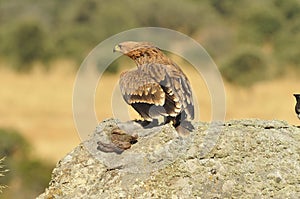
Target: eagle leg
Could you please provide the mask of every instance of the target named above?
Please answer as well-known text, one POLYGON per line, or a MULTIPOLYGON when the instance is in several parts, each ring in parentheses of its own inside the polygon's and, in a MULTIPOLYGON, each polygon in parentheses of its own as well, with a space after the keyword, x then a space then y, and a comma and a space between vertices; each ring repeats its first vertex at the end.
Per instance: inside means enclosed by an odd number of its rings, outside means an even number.
POLYGON ((176 130, 181 136, 185 136, 190 135, 188 134, 194 130, 194 126, 192 125, 190 121, 184 120, 182 120, 181 115, 180 113, 177 117, 173 117, 169 116, 165 118, 165 124, 172 122, 172 124, 176 130))
POLYGON ((152 121, 142 120, 135 120, 135 122, 136 122, 142 126, 144 128, 150 128, 154 127, 159 126, 159 124, 158 119, 153 119, 152 121))

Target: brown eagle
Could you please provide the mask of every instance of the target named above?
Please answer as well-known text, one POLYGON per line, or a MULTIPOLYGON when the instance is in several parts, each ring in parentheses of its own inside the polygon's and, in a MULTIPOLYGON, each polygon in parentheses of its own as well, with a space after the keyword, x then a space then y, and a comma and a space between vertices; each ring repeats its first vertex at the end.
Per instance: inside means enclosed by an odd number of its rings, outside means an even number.
POLYGON ((121 73, 119 84, 124 100, 138 112, 144 120, 141 124, 145 127, 158 125, 158 118, 163 116, 164 120, 164 124, 171 122, 180 134, 185 134, 193 130, 193 126, 191 125, 190 121, 194 119, 194 109, 193 98, 190 83, 186 76, 182 71, 178 65, 169 58, 156 46, 148 42, 139 42, 127 41, 116 45, 113 51, 116 52, 120 52, 133 60, 137 64, 137 69, 121 73))

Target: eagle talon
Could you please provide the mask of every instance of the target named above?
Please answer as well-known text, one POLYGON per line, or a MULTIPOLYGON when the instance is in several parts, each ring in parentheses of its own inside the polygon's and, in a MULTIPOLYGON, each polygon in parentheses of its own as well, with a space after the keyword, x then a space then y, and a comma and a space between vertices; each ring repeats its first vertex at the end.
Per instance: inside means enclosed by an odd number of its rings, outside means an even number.
POLYGON ((159 123, 157 119, 153 119, 153 121, 139 120, 135 120, 135 122, 139 124, 144 128, 146 129, 151 128, 162 125, 160 124, 159 123))

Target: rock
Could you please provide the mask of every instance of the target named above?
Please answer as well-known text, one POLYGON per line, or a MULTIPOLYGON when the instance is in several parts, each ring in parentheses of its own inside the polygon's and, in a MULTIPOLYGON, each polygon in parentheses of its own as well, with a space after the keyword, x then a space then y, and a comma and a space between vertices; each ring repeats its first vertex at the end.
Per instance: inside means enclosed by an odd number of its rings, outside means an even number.
POLYGON ((243 120, 229 121, 225 123, 215 123, 211 124, 198 122, 194 123, 195 131, 188 136, 183 138, 178 136, 176 131, 171 125, 167 125, 144 130, 132 123, 123 123, 113 119, 104 121, 100 124, 90 138, 82 143, 58 163, 52 174, 52 179, 47 189, 38 198, 162 198, 256 198, 300 198, 300 128, 293 126, 281 121, 243 120), (138 141, 122 153, 107 153, 97 150, 97 141, 107 141, 106 134, 112 130, 116 125, 133 135, 138 134, 138 141))

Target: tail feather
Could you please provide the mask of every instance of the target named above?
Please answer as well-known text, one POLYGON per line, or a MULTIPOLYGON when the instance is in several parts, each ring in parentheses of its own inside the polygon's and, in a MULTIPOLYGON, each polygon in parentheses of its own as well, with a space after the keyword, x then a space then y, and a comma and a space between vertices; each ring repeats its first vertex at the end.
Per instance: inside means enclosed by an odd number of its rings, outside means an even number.
POLYGON ((180 136, 185 137, 189 136, 190 133, 194 130, 194 126, 192 125, 190 121, 182 121, 176 128, 176 130, 180 136))

